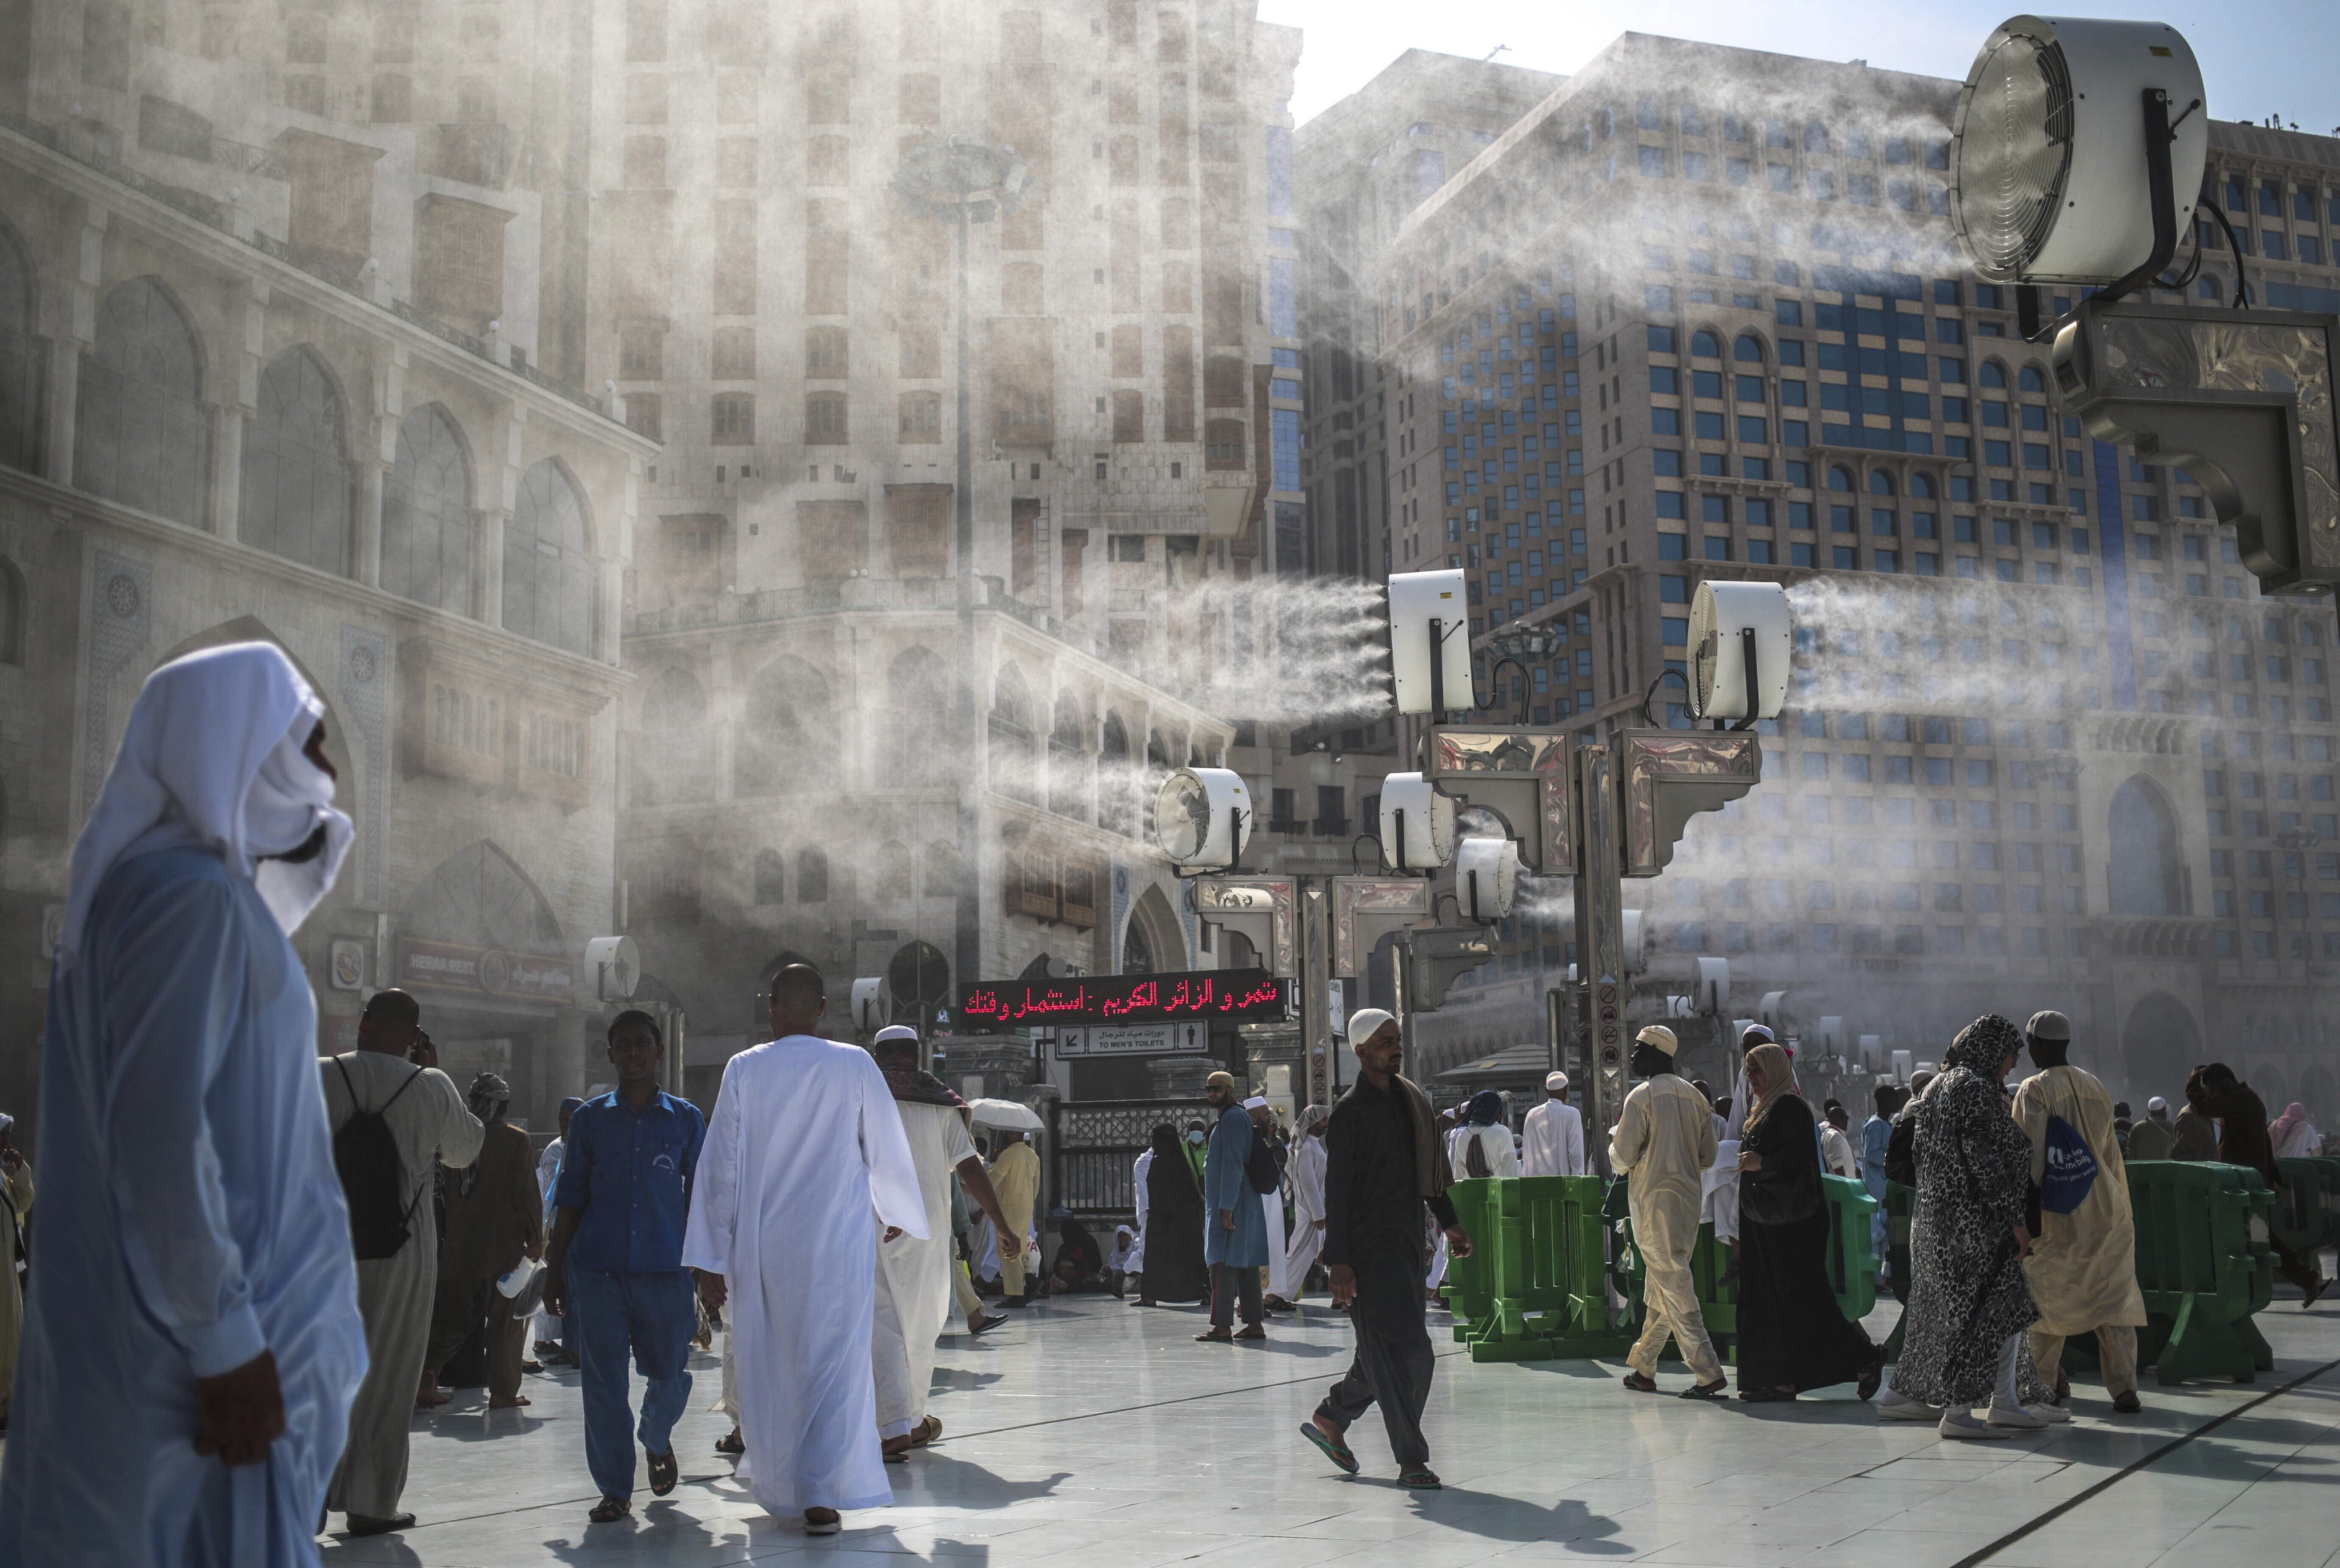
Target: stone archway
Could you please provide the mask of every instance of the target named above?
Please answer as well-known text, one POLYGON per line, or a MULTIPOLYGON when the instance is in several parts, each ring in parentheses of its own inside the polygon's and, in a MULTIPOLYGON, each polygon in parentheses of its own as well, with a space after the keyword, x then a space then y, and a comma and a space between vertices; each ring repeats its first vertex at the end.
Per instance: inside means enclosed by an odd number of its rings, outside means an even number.
POLYGON ((2175 814, 2159 787, 2140 774, 2125 780, 2114 793, 2107 809, 2108 910, 2114 916, 2164 917, 2186 913, 2184 882, 2175 814))
POLYGON ((2176 1105, 2182 1100, 2185 1082, 2192 1067, 2203 1059, 2200 1033, 2190 1009, 2176 997, 2158 990, 2143 997, 2132 1007, 2122 1033, 2122 1060, 2129 1090, 2125 1097, 2140 1104, 2144 1097, 2160 1094, 2176 1105))
POLYGON ((1124 931, 1116 966, 1118 973, 1177 971, 1186 968, 1185 946, 1175 914, 1160 888, 1150 888, 1135 901, 1124 931))

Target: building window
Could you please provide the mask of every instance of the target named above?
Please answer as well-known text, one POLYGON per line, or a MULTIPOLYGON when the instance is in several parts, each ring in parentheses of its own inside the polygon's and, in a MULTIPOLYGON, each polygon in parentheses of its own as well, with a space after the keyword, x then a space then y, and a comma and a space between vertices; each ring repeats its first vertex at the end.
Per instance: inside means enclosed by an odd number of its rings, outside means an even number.
POLYGON ((342 411, 337 392, 313 354, 301 347, 280 353, 266 368, 259 382, 255 412, 246 430, 243 452, 238 535, 247 544, 336 575, 347 574, 352 482, 343 448, 342 411))
POLYGON ((901 442, 918 444, 939 442, 940 394, 933 392, 907 392, 898 395, 899 424, 898 438, 901 442))
POLYGON ((711 372, 713 378, 719 381, 752 381, 756 374, 756 349, 754 328, 747 326, 717 327, 712 339, 711 372))
POLYGON ((810 393, 806 400, 805 442, 808 444, 844 444, 848 439, 847 397, 843 393, 810 393))
POLYGON ((392 468, 383 488, 382 587, 391 593, 461 614, 471 614, 472 556, 475 530, 471 510, 469 465, 460 439, 441 407, 433 403, 411 411, 401 422, 392 468))
POLYGON ((1113 422, 1112 439, 1117 443, 1141 442, 1145 438, 1144 393, 1133 389, 1119 389, 1112 393, 1113 422))
POLYGON ((641 326, 622 328, 620 336, 620 377, 625 380, 657 380, 662 378, 662 330, 657 327, 641 326))
POLYGON ((942 375, 938 329, 930 323, 903 323, 897 329, 900 346, 900 375, 905 378, 935 378, 942 375))
POLYGON ((625 413, 625 423, 629 429, 654 440, 663 440, 662 399, 659 394, 638 392, 623 395, 622 399, 625 413))
POLYGON ((806 375, 815 379, 843 379, 849 374, 849 341, 848 329, 835 326, 808 327, 806 333, 806 375))
POLYGON ((713 397, 711 403, 710 437, 712 444, 733 445, 753 445, 755 441, 755 397, 750 393, 721 393, 713 397))
POLYGON ((785 870, 783 858, 778 851, 768 849, 758 851, 754 860, 753 894, 755 903, 760 906, 779 904, 785 899, 785 870))
POLYGON ((506 630, 589 657, 592 655, 596 569, 588 551, 582 508, 565 473, 553 459, 543 459, 524 474, 517 504, 506 528, 501 622, 506 630))
POLYGON ((201 373, 198 345, 191 327, 155 279, 132 279, 110 292, 99 312, 94 352, 84 357, 76 389, 74 484, 92 493, 197 527, 203 521, 203 483, 210 464, 207 412, 200 401, 201 373))

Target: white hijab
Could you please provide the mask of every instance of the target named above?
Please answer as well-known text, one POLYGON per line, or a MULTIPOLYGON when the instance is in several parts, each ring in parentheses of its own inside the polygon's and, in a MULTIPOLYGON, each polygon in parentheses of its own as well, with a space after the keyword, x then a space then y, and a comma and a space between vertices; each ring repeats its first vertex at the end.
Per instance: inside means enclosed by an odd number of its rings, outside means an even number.
POLYGON ((302 754, 324 708, 287 657, 272 643, 223 645, 178 659, 154 670, 142 688, 102 791, 73 849, 69 896, 56 958, 60 972, 76 962, 97 890, 114 866, 137 855, 167 849, 201 847, 219 856, 232 874, 253 883, 289 937, 332 887, 353 835, 350 818, 332 808, 334 782, 302 754), (324 851, 301 865, 262 858, 286 853, 304 844, 322 826, 326 834, 324 851))

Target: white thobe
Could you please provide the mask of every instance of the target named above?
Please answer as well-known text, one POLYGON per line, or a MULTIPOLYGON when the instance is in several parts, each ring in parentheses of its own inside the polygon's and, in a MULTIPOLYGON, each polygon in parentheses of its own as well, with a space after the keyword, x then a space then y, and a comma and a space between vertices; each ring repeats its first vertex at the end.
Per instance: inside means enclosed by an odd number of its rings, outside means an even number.
MULTIPOLYGON (((546 1235, 550 1235, 554 1218, 552 1198, 565 1149, 565 1139, 557 1136, 549 1143, 540 1156, 536 1172, 545 1211, 546 1235)), ((540 1309, 532 1317, 531 1338, 540 1343, 553 1341, 561 1330, 561 1320, 540 1309)))
POLYGON ((44 1219, 31 1230, 30 1286, 5 1464, 0 1464, 0 1562, 58 1568, 272 1568, 318 1562, 314 1531, 368 1360, 351 1232, 317 1072, 315 999, 294 949, 256 889, 205 850, 183 848, 125 858, 100 884, 76 963, 53 974, 43 1060, 37 1180, 44 1219), (195 1381, 240 1367, 272 1351, 286 1419, 264 1464, 231 1469, 193 1449, 202 1422, 195 1381))
POLYGON ((927 1206, 897 1105, 874 1058, 858 1047, 800 1035, 759 1045, 730 1058, 695 1176, 682 1264, 727 1277, 739 1422, 748 1453, 738 1472, 761 1504, 774 1514, 886 1505, 892 1500, 879 1446, 871 1355, 876 1258, 881 1223, 922 1241, 930 1236, 927 1206))
POLYGON ((1470 1154, 1474 1144, 1480 1151, 1490 1178, 1511 1178, 1522 1175, 1518 1153, 1507 1126, 1500 1123, 1484 1126, 1467 1125, 1458 1131, 1450 1163, 1456 1179, 1468 1179, 1470 1154))
POLYGON ((1125 1266, 1128 1272, 1143 1273, 1145 1239, 1145 1226, 1149 1206, 1148 1178, 1155 1154, 1150 1147, 1138 1156, 1134 1164, 1134 1201, 1136 1244, 1125 1266))
POLYGON ((924 1240, 906 1235, 879 1245, 876 1265, 872 1353, 880 1437, 908 1435, 924 1419, 938 1337, 947 1319, 953 1297, 950 1277, 953 1234, 950 1223, 950 1177, 961 1161, 977 1157, 962 1114, 948 1106, 900 1102, 897 1107, 925 1204, 928 1235, 924 1240))
POLYGON ((1525 1117, 1522 1174, 1530 1176, 1585 1175, 1585 1155, 1581 1116, 1575 1106, 1554 1098, 1530 1110, 1525 1117))
POLYGON ((1260 1195, 1267 1232, 1268 1261, 1268 1278, 1267 1294, 1284 1300, 1291 1299, 1285 1271, 1285 1226, 1281 1186, 1276 1192, 1260 1195))
POLYGON ((1294 1201, 1294 1227, 1284 1253, 1284 1278, 1290 1290, 1284 1299, 1296 1300, 1305 1286, 1309 1273, 1321 1253, 1324 1241, 1326 1154, 1323 1136, 1303 1136, 1294 1149, 1290 1175, 1294 1201))

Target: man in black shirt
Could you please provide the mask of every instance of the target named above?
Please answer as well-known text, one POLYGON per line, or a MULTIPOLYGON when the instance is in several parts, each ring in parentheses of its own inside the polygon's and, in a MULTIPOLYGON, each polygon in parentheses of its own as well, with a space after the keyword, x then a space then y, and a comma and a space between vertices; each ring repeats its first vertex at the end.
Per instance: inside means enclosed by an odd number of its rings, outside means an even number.
POLYGON ((1359 1464, 1344 1442, 1345 1430, 1378 1402, 1400 1473, 1399 1484, 1413 1490, 1437 1489, 1442 1484, 1427 1465, 1429 1451, 1420 1425, 1435 1362, 1424 1322, 1424 1205, 1445 1232, 1452 1256, 1469 1256, 1472 1248, 1445 1193, 1452 1177, 1443 1141, 1435 1136, 1428 1097, 1397 1071, 1402 1059, 1401 1026, 1384 1010, 1362 1009, 1349 1022, 1362 1076, 1333 1109, 1327 1134, 1324 1253, 1335 1304, 1347 1306, 1357 1336, 1353 1362, 1301 1433, 1345 1473, 1355 1474, 1359 1464))

